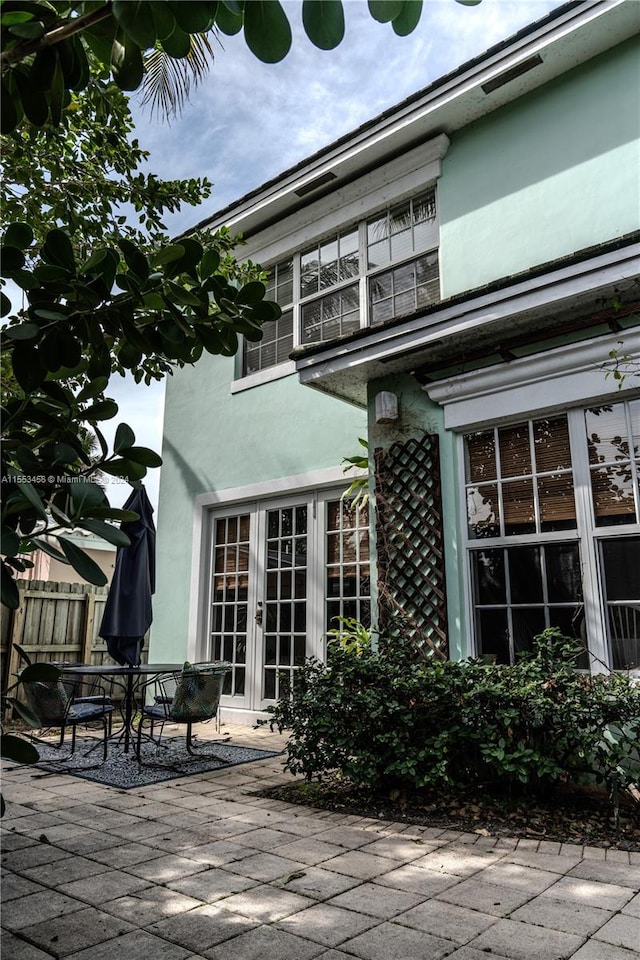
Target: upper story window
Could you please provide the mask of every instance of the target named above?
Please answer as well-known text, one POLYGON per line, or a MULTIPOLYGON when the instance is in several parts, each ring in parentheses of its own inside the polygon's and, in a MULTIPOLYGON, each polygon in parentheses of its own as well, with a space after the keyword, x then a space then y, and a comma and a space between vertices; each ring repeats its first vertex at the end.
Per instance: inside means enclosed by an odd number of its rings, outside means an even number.
POLYGON ((430 189, 373 217, 325 237, 272 267, 267 289, 269 297, 275 298, 283 309, 281 320, 265 325, 263 340, 259 343, 245 343, 243 376, 284 363, 296 345, 329 341, 364 327, 377 325, 415 312, 440 300, 438 257, 438 229, 435 188, 430 189))

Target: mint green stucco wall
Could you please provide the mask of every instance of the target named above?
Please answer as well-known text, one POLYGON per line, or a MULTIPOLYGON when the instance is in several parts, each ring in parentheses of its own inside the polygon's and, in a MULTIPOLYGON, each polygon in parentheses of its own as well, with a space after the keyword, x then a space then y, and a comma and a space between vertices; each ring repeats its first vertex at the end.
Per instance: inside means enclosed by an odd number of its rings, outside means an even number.
POLYGON ((640 65, 638 40, 632 40, 617 48, 613 56, 607 53, 452 136, 438 188, 441 230, 440 257, 443 297, 448 297, 625 234, 640 228, 640 65))
POLYGON ((192 368, 183 369, 170 378, 167 385, 158 522, 157 582, 150 650, 152 658, 158 661, 180 660, 186 656, 192 557, 192 532, 194 516, 194 498, 198 495, 341 465, 341 459, 357 450, 357 439, 366 433, 366 412, 299 385, 295 374, 233 395, 229 390, 233 379, 234 359, 205 356, 192 368))
POLYGON ((464 585, 464 556, 460 546, 462 542, 459 517, 458 477, 456 436, 444 428, 443 410, 429 398, 411 376, 392 376, 369 383, 369 447, 372 456, 376 448, 386 449, 396 442, 419 437, 427 433, 438 433, 440 446, 441 482, 447 603, 447 624, 450 658, 456 660, 470 655, 465 624, 464 585), (396 394, 399 401, 399 420, 390 424, 377 424, 375 420, 375 395, 384 389, 396 394))

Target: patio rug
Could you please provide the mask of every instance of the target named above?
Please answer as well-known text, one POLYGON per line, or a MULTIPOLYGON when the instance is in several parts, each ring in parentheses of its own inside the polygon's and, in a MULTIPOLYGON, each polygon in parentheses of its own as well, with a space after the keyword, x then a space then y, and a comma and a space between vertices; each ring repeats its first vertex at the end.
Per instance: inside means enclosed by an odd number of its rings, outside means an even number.
POLYGON ((131 789, 185 776, 203 773, 276 756, 278 752, 238 746, 222 741, 207 741, 205 747, 197 747, 203 753, 193 758, 186 753, 184 737, 163 739, 161 748, 143 742, 142 749, 143 764, 139 764, 133 751, 125 754, 120 743, 110 743, 107 761, 102 764, 102 743, 98 740, 98 746, 86 755, 96 743, 96 740, 78 738, 74 755, 69 758, 67 743, 62 747, 64 759, 60 759, 60 751, 41 742, 36 745, 41 759, 35 766, 46 773, 67 774, 121 789, 131 789))

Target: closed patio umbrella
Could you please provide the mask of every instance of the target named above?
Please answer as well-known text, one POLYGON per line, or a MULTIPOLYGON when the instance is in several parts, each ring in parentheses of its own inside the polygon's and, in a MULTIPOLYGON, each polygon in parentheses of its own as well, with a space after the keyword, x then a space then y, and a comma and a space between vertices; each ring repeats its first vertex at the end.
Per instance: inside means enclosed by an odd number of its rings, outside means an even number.
POLYGON ((123 508, 140 514, 137 521, 122 521, 121 529, 130 539, 130 545, 118 548, 113 577, 107 598, 99 634, 106 642, 110 656, 121 665, 136 666, 140 664, 144 638, 152 622, 152 595, 155 590, 155 528, 153 520, 153 509, 144 487, 140 485, 131 494, 123 508))

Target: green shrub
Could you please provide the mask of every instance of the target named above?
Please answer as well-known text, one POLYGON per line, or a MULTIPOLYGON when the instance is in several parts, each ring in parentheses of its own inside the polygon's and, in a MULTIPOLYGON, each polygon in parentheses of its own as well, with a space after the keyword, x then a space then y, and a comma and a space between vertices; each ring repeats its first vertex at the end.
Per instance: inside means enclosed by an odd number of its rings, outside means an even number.
POLYGON ((330 639, 327 665, 312 659, 296 675, 293 690, 269 710, 271 728, 289 729, 286 768, 311 780, 337 771, 359 784, 377 788, 490 784, 509 789, 541 790, 559 782, 578 782, 586 777, 619 789, 639 780, 640 690, 627 676, 616 674, 585 676, 574 671, 578 650, 555 629, 546 631, 537 638, 533 653, 521 657, 515 666, 489 665, 475 659, 462 662, 414 661, 407 640, 386 639, 374 650, 357 624, 330 639))

